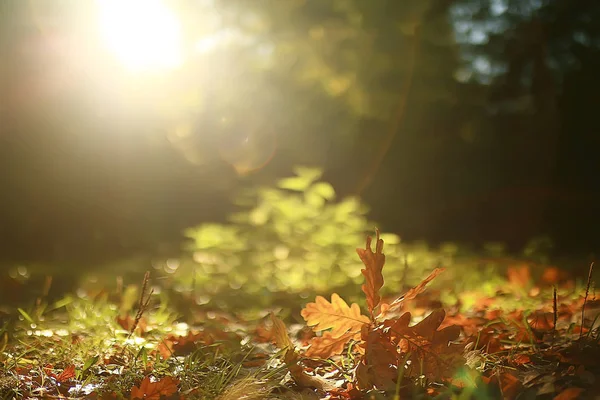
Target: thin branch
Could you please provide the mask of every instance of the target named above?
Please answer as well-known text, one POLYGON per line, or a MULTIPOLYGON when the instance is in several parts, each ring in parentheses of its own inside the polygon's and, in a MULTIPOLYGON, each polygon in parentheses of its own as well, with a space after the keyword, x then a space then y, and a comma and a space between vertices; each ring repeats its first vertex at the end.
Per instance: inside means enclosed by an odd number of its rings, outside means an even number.
POLYGON ((584 318, 585 308, 587 301, 588 296, 589 294, 589 290, 591 282, 593 271, 594 262, 593 261, 590 265, 588 275, 586 289, 583 306, 582 305, 581 319, 581 323, 579 339, 583 338, 582 337, 584 324, 584 318))

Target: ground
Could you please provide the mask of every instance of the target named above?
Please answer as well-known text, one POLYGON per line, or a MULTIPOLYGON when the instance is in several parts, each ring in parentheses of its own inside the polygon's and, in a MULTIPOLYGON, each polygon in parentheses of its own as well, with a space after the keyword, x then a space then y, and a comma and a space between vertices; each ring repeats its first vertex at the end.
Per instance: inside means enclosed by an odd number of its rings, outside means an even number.
POLYGON ((3 308, 0 348, 0 394, 2 398, 181 399, 355 399, 446 398, 450 399, 531 398, 565 399, 590 398, 600 391, 600 328, 595 319, 600 313, 600 302, 594 298, 592 264, 587 280, 575 281, 557 267, 533 265, 512 260, 501 277, 482 281, 477 288, 456 291, 451 284, 469 271, 439 267, 424 272, 420 283, 394 296, 381 293, 385 283, 383 243, 378 237, 373 251, 370 240, 357 252, 364 265, 364 284, 353 291, 364 299, 351 304, 343 298, 356 298, 349 294, 332 292, 310 297, 293 295, 277 297, 279 303, 264 307, 235 308, 215 305, 195 293, 163 285, 148 272, 135 286, 79 290, 54 302, 41 296, 25 307, 3 308))

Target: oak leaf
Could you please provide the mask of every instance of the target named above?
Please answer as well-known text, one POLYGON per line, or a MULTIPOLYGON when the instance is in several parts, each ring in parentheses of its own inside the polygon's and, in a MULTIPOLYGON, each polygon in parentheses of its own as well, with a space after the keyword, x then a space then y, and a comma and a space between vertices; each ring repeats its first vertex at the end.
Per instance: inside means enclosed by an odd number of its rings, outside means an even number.
POLYGON ((445 310, 437 309, 416 325, 409 327, 411 316, 408 312, 404 314, 398 319, 384 321, 382 325, 389 335, 389 340, 397 346, 401 354, 410 354, 411 366, 416 366, 407 370, 407 376, 418 374, 433 379, 452 376, 456 368, 464 363, 463 350, 465 345, 455 345, 451 343, 459 337, 461 330, 459 326, 454 325, 438 330, 445 317, 445 310))
POLYGON ((179 379, 171 377, 165 377, 154 382, 151 381, 149 376, 146 376, 142 381, 139 386, 132 388, 130 399, 133 400, 137 399, 152 400, 160 400, 161 396, 171 396, 177 393, 178 389, 179 379))
POLYGON ((356 340, 360 339, 360 333, 354 332, 349 332, 339 337, 335 337, 329 332, 324 332, 322 336, 313 338, 310 346, 305 355, 308 357, 312 357, 326 359, 334 355, 342 354, 345 345, 352 339, 356 340))
POLYGON ((382 304, 381 312, 377 318, 384 318, 387 314, 400 309, 406 301, 410 301, 423 292, 428 284, 440 274, 445 271, 445 268, 438 267, 434 269, 431 273, 416 286, 412 288, 406 293, 395 300, 390 304, 382 304))
POLYGON ((332 293, 331 302, 321 296, 317 296, 315 303, 308 303, 301 313, 308 326, 311 326, 315 332, 331 329, 330 333, 332 337, 337 338, 342 336, 349 332, 359 332, 364 324, 370 323, 370 319, 361 314, 359 306, 353 302, 350 307, 337 293, 332 293))
POLYGON ((379 292, 384 283, 382 272, 385 262, 385 256, 383 253, 383 247, 384 243, 380 236, 379 230, 376 230, 376 249, 374 254, 371 248, 372 237, 368 236, 366 241, 366 245, 365 249, 356 248, 356 250, 366 269, 360 269, 365 278, 365 282, 361 287, 366 296, 367 303, 369 311, 372 315, 374 310, 379 304, 381 300, 379 292))
POLYGON ((271 331, 276 346, 285 351, 284 358, 284 362, 293 379, 299 387, 315 388, 321 391, 328 391, 332 390, 336 387, 328 382, 328 381, 317 375, 308 375, 300 363, 298 354, 290 338, 285 324, 271 312, 270 317, 273 325, 271 331))
POLYGON ((397 347, 389 338, 389 334, 385 330, 380 329, 364 330, 362 334, 364 341, 362 344, 366 349, 358 364, 354 372, 355 380, 359 388, 367 390, 375 388, 384 390, 393 388, 397 379, 400 359, 397 347))

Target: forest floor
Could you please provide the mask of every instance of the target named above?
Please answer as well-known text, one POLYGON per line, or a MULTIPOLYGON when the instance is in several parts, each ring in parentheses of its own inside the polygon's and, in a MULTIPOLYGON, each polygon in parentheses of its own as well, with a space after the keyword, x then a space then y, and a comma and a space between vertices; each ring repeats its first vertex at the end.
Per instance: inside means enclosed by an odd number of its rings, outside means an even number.
POLYGON ((600 312, 600 300, 595 300, 591 265, 588 280, 576 283, 557 267, 545 267, 536 283, 527 264, 514 265, 508 269, 503 284, 462 293, 451 303, 429 284, 446 271, 439 267, 425 273, 422 282, 395 299, 380 295, 385 276, 383 242, 377 239, 373 250, 370 242, 357 252, 364 264, 364 285, 355 289, 365 297, 364 307, 346 301, 336 293, 310 298, 295 306, 299 313, 284 312, 286 305, 252 312, 208 308, 191 295, 163 290, 146 274, 137 287, 72 294, 52 303, 40 297, 28 308, 1 309, 0 318, 0 398, 97 399, 398 399, 421 398, 458 399, 559 399, 594 398, 600 391, 600 325, 596 322, 600 312))

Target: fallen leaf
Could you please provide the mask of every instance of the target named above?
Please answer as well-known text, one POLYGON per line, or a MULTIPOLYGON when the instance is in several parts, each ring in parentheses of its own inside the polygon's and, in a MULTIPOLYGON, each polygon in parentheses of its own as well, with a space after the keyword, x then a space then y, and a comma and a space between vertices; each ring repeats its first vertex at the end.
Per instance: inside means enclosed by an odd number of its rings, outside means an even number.
POLYGON ((365 353, 361 358, 355 370, 355 380, 359 388, 366 390, 375 388, 380 390, 393 389, 397 380, 399 357, 397 346, 389 338, 389 334, 382 329, 377 329, 366 332, 365 344, 365 353))
POLYGON ((361 270, 361 271, 365 278, 365 283, 361 287, 366 296, 367 303, 369 311, 372 315, 374 310, 379 304, 381 300, 379 292, 384 283, 382 272, 385 262, 385 256, 383 253, 383 247, 384 243, 380 236, 379 230, 376 230, 376 250, 374 254, 371 248, 371 244, 372 238, 368 235, 365 249, 355 249, 366 268, 361 270))
POLYGON ((445 317, 445 310, 437 309, 419 323, 411 327, 407 326, 412 316, 408 312, 404 314, 397 320, 385 320, 382 326, 389 331, 389 338, 391 342, 396 344, 402 353, 410 354, 411 364, 414 368, 408 368, 407 376, 418 374, 431 378, 451 377, 457 368, 466 362, 462 354, 465 344, 450 344, 459 337, 461 330, 459 326, 454 325, 438 330, 445 317))
POLYGON ((342 353, 346 344, 353 338, 359 339, 357 332, 349 332, 339 337, 335 337, 329 332, 324 332, 321 337, 316 337, 311 340, 311 344, 305 355, 308 357, 312 357, 326 359, 334 355, 338 355, 342 353))
POLYGON ((505 399, 511 399, 515 398, 518 393, 521 389, 522 385, 517 377, 516 377, 510 373, 506 372, 507 373, 500 373, 498 379, 498 380, 502 394, 505 399))
POLYGON ((389 306, 387 304, 385 308, 382 307, 382 311, 378 317, 379 318, 383 318, 385 315, 401 308, 404 302, 409 301, 413 299, 425 290, 426 286, 434 279, 440 274, 445 271, 445 268, 435 268, 426 278, 421 281, 418 285, 411 289, 402 296, 393 301, 389 306))
POLYGON ((75 377, 75 365, 71 365, 67 367, 57 376, 56 375, 56 380, 59 382, 65 382, 75 377))
POLYGON ((568 388, 562 391, 561 393, 554 397, 554 400, 573 400, 579 398, 581 394, 585 391, 581 388, 571 387, 573 388, 568 388))
MULTIPOLYGON (((131 331, 135 322, 135 318, 128 314, 124 317, 120 316, 117 317, 117 322, 123 329, 127 331, 131 331)), ((140 335, 144 334, 147 328, 147 324, 146 320, 143 316, 138 322, 136 330, 140 335)))
POLYGON ((273 338, 277 347, 283 350, 286 349, 294 349, 293 345, 290 338, 285 325, 281 320, 271 313, 270 315, 272 323, 272 328, 273 338))
POLYGON ((518 366, 531 363, 531 359, 528 355, 522 354, 517 354, 519 355, 515 355, 512 359, 512 363, 517 366, 518 366))
POLYGON ((526 265, 522 265, 512 266, 508 267, 507 273, 509 282, 514 285, 521 288, 526 287, 529 283, 531 279, 529 266, 525 264, 526 265))
POLYGON ((360 332, 362 325, 370 323, 370 319, 361 314, 359 306, 354 302, 350 307, 337 293, 332 293, 331 303, 321 296, 316 296, 316 302, 312 303, 308 303, 301 313, 308 326, 311 326, 315 332, 331 329, 331 337, 339 337, 349 332, 360 332))
POLYGON ((154 382, 152 382, 149 376, 146 376, 138 386, 132 388, 130 399, 133 400, 137 399, 150 400, 160 400, 160 396, 170 396, 178 392, 178 388, 179 380, 172 377, 165 377, 154 382))

